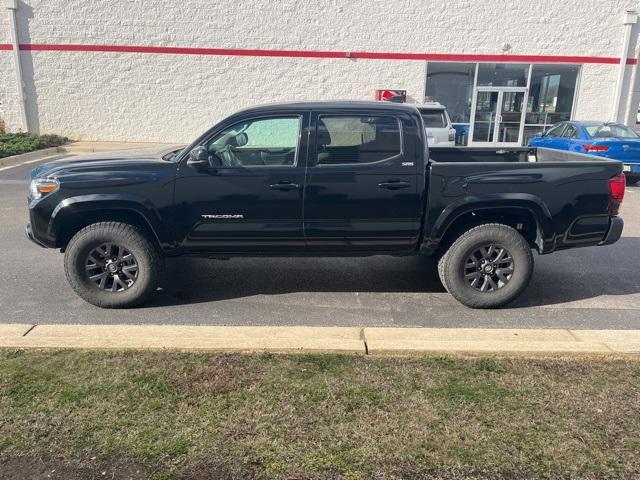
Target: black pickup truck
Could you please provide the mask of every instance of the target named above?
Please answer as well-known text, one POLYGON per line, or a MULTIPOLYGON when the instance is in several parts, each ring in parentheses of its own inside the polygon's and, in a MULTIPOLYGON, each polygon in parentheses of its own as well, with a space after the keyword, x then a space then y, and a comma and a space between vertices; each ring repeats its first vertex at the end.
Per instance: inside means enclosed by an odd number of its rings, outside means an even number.
POLYGON ((262 106, 238 112, 208 130, 190 145, 163 155, 107 155, 97 158, 74 157, 40 165, 31 174, 27 236, 40 245, 65 251, 65 272, 71 286, 84 300, 102 307, 129 307, 143 302, 161 285, 164 257, 188 254, 208 257, 279 256, 429 255, 438 257, 438 271, 444 287, 460 302, 473 308, 501 307, 517 297, 527 286, 533 271, 532 249, 543 255, 564 248, 611 244, 619 239, 624 224, 618 213, 623 198, 625 181, 621 163, 601 158, 542 149, 428 149, 421 116, 414 106, 383 102, 313 102, 262 106))

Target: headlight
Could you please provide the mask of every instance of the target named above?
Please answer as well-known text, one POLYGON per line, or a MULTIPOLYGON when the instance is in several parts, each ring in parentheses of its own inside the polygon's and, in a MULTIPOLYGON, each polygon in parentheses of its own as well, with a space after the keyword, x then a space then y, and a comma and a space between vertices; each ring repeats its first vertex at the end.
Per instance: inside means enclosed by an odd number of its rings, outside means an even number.
POLYGON ((58 189, 60 185, 58 179, 36 178, 31 181, 30 186, 30 195, 31 199, 35 200, 39 199, 48 194, 58 189))

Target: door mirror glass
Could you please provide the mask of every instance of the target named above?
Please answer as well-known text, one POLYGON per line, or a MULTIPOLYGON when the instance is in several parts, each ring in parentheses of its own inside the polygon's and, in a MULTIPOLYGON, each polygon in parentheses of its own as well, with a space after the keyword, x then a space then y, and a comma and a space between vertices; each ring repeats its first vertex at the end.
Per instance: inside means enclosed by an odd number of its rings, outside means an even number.
POLYGON ((209 166, 208 153, 206 147, 202 146, 196 146, 190 151, 188 161, 187 163, 192 166, 198 168, 204 168, 209 166))
POLYGON ((242 147, 247 145, 248 143, 248 137, 246 133, 242 132, 235 136, 235 142, 237 147, 242 147))

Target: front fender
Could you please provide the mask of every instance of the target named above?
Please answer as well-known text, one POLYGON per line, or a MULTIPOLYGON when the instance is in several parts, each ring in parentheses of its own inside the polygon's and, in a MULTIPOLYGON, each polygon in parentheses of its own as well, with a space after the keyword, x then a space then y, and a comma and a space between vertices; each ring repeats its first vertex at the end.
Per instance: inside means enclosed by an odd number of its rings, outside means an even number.
POLYGON ((169 245, 171 241, 171 235, 155 206, 141 195, 133 194, 86 194, 67 198, 61 201, 52 212, 49 222, 47 234, 49 238, 56 238, 63 229, 66 222, 85 213, 94 212, 102 212, 107 213, 111 210, 128 210, 136 213, 144 219, 160 245, 169 245))

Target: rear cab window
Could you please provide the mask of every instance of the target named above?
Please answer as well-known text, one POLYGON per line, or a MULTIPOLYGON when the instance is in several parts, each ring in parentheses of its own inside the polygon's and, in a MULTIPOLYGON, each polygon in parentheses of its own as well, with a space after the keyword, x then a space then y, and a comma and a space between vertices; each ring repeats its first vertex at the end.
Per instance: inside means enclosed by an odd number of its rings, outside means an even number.
POLYGON ((351 115, 328 115, 318 116, 316 132, 316 143, 317 165, 341 165, 368 164, 380 162, 394 158, 402 153, 402 144, 400 122, 396 117, 381 115, 367 116, 351 115))
POLYGON ((421 109, 420 111, 425 128, 446 128, 448 124, 446 116, 444 110, 431 110, 421 109))

